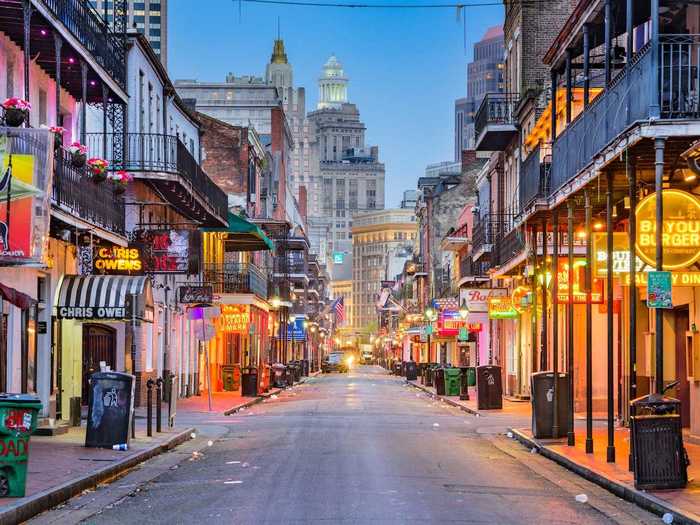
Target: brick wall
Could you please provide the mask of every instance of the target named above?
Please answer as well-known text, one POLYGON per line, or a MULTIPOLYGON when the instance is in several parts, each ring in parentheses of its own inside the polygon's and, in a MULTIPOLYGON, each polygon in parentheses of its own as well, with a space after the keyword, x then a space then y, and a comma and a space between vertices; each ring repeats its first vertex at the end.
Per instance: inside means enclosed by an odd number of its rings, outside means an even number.
POLYGON ((248 128, 233 126, 199 113, 197 117, 201 120, 203 133, 201 141, 204 159, 202 163, 203 169, 216 184, 226 193, 243 195, 247 194, 248 147, 247 138, 248 128))

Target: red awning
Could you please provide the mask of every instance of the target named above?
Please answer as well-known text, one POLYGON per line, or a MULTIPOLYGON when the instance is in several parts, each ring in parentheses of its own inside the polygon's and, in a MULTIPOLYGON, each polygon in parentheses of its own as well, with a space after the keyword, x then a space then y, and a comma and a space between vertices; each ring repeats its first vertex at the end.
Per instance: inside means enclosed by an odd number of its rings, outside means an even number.
POLYGON ((21 309, 27 309, 37 302, 37 301, 30 296, 8 286, 6 286, 0 283, 0 297, 21 309))

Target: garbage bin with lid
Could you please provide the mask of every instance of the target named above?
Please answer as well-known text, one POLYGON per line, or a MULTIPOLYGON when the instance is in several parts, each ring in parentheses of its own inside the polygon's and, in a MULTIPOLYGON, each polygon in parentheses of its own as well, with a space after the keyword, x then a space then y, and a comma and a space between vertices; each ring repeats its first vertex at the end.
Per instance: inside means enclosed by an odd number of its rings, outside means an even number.
POLYGON ((445 369, 445 395, 450 396, 458 396, 460 393, 460 369, 451 367, 445 369))
POLYGON ((89 383, 88 400, 88 412, 85 442, 85 447, 94 447, 111 448, 115 445, 128 445, 130 441, 133 409, 135 377, 130 374, 118 372, 98 372, 91 375, 89 383))
POLYGON ((418 370, 415 361, 409 361, 405 363, 405 373, 406 379, 410 381, 412 380, 416 380, 418 375, 418 370))
POLYGON ((531 374, 532 431, 535 438, 555 438, 566 437, 568 430, 569 382, 568 375, 564 373, 558 373, 557 392, 558 431, 555 436, 553 432, 554 414, 554 373, 550 371, 544 371, 531 374))
POLYGON ((237 390, 235 375, 235 365, 223 365, 221 370, 223 386, 223 391, 233 391, 237 390))
MULTIPOLYGON (((635 399, 630 403, 631 425, 631 449, 635 488, 642 490, 674 489, 686 487, 688 481, 687 474, 688 458, 683 442, 679 400, 659 394, 652 394, 635 399)), ((674 383, 666 388, 673 388, 674 383)))
POLYGON ((35 396, 24 394, 0 394, 0 497, 25 497, 25 492, 30 436, 36 428, 38 412, 42 406, 40 400, 35 396))
POLYGON ((476 366, 477 398, 477 409, 481 410, 498 409, 502 409, 502 392, 501 367, 492 365, 476 366))
POLYGON ((433 373, 433 382, 437 395, 445 395, 445 368, 441 367, 435 367, 433 373))
POLYGON ((434 386, 435 380, 435 370, 438 366, 438 364, 436 363, 429 363, 427 364, 426 373, 426 381, 425 385, 428 386, 434 386))
POLYGON ((258 397, 258 372, 257 368, 253 367, 249 367, 244 369, 242 376, 242 396, 249 397, 258 397))
POLYGON ((295 379, 294 365, 290 363, 288 363, 285 368, 285 376, 286 386, 290 387, 294 385, 295 379))
POLYGON ((298 383, 301 379, 302 375, 302 367, 299 361, 294 361, 291 363, 294 375, 294 381, 298 383))
POLYGON ((287 386, 286 379, 286 366, 281 363, 276 363, 272 365, 272 385, 276 388, 284 388, 287 386))
POLYGON ((303 376, 309 376, 310 370, 310 362, 307 358, 301 361, 301 363, 303 368, 302 372, 303 376))

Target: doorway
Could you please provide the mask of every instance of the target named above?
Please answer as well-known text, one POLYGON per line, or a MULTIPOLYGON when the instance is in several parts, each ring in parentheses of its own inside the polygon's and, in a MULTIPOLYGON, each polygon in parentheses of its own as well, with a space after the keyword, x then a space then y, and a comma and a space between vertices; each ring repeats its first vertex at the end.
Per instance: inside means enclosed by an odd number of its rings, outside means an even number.
POLYGON ((100 362, 104 361, 107 366, 114 370, 116 365, 116 331, 108 326, 97 324, 84 324, 82 342, 83 351, 82 374, 82 404, 87 405, 88 401, 89 381, 89 377, 100 369, 100 362))
POLYGON ((689 329, 689 311, 688 306, 685 306, 674 309, 675 356, 676 368, 676 379, 680 381, 675 390, 676 396, 681 402, 681 419, 682 427, 690 427, 690 385, 688 380, 686 356, 686 333, 689 329))

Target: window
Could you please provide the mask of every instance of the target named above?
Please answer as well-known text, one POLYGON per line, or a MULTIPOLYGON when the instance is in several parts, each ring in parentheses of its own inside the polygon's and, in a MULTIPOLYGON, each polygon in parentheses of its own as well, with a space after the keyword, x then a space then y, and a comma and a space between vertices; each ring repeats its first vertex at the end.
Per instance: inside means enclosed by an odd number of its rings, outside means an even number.
POLYGON ((151 45, 156 53, 159 53, 160 51, 161 43, 158 41, 153 41, 152 40, 151 45))
POLYGON ((142 11, 145 10, 145 3, 143 2, 135 2, 133 5, 133 9, 142 11))
POLYGON ((14 83, 15 65, 13 61, 8 61, 7 64, 6 92, 6 97, 9 98, 14 96, 14 83))
POLYGON ((152 112, 154 92, 153 91, 153 86, 149 81, 148 86, 148 121, 149 121, 148 125, 149 133, 153 133, 153 112, 152 112))
POLYGON ((137 24, 141 24, 145 23, 145 16, 139 15, 137 15, 133 17, 133 22, 137 24))
POLYGON ((152 24, 160 24, 161 22, 161 17, 159 16, 149 16, 149 23, 152 24))
POLYGON ((41 89, 39 91, 39 125, 44 125, 48 124, 47 117, 47 94, 45 90, 41 89))
POLYGON ((139 130, 142 134, 145 130, 145 117, 144 94, 144 89, 145 79, 143 71, 139 70, 139 83, 138 102, 138 106, 139 130))
POLYGON ((155 28, 151 27, 149 30, 149 35, 152 36, 160 37, 161 35, 161 29, 159 28, 155 28))

